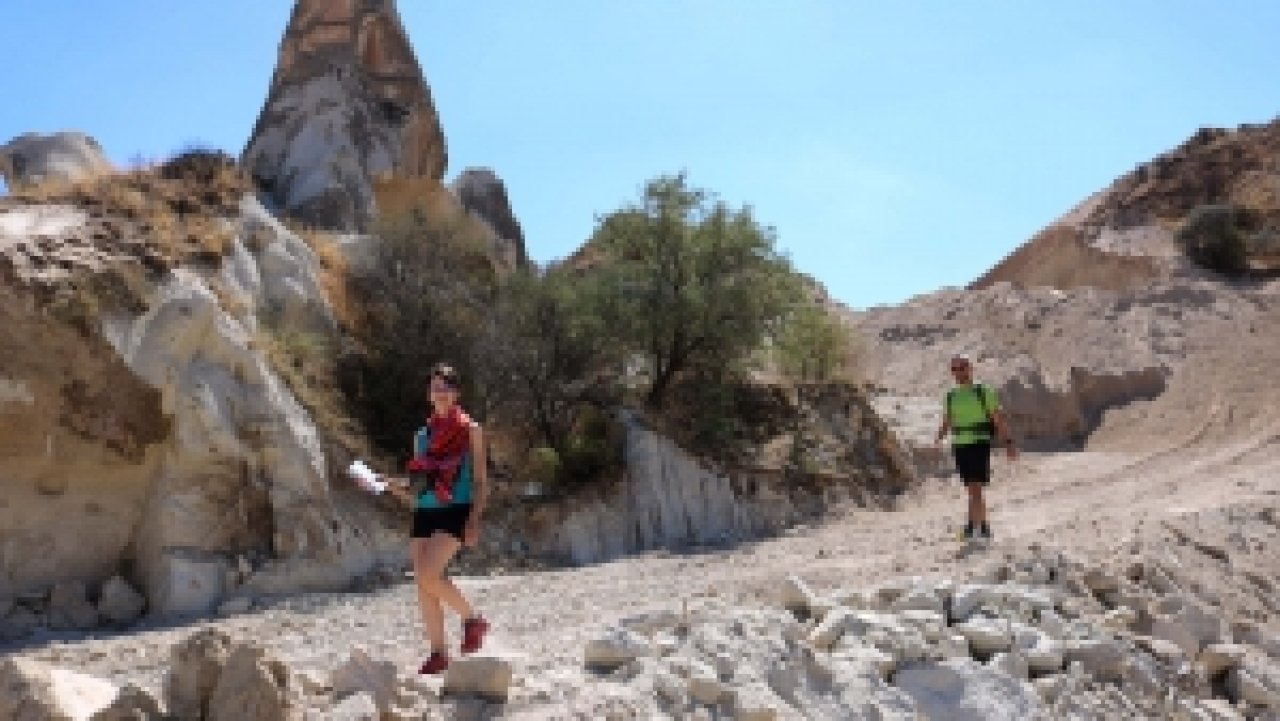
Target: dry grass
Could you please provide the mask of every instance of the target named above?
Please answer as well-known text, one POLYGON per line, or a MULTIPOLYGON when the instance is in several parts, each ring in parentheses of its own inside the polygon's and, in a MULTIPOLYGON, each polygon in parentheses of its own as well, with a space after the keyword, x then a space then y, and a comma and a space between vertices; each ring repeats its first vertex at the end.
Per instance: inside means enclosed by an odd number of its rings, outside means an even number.
POLYGON ((11 202, 26 204, 54 204, 69 205, 85 211, 93 219, 121 225, 115 237, 136 238, 172 263, 191 261, 215 262, 231 250, 234 231, 224 219, 238 214, 240 200, 251 188, 249 181, 232 164, 211 167, 198 174, 185 174, 186 168, 173 166, 176 161, 155 167, 101 175, 73 182, 53 181, 14 189, 9 198, 11 202))

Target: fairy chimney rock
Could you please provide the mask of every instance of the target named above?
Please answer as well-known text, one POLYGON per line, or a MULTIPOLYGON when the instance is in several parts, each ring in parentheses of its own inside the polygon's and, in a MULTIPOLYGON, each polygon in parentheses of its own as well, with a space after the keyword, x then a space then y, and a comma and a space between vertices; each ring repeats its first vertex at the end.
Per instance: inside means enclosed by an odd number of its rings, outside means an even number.
POLYGON ((447 163, 446 143, 427 84, 393 0, 298 0, 282 41, 267 100, 242 157, 259 185, 283 210, 313 225, 339 230, 365 230, 375 214, 371 178, 382 175, 441 180, 447 163))

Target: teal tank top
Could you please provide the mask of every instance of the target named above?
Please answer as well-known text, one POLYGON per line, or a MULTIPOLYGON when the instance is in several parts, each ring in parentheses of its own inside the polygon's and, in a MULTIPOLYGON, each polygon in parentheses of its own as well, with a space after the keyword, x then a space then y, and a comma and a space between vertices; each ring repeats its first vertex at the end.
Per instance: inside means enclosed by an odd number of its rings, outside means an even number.
MULTIPOLYGON (((416 501, 416 509, 437 509, 452 505, 463 505, 472 503, 473 489, 473 484, 471 462, 471 454, 468 450, 464 455, 453 485, 453 499, 451 504, 443 504, 438 501, 433 491, 429 490, 419 495, 416 501)), ((413 446, 415 455, 425 454, 430 444, 430 427, 422 427, 415 433, 413 446)))

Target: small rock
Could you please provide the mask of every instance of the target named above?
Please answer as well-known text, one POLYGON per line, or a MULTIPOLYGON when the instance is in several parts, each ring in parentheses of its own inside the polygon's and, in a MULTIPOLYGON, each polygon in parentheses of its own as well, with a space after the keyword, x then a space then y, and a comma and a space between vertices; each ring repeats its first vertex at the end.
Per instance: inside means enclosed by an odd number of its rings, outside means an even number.
POLYGON ((371 695, 361 692, 346 697, 333 707, 325 712, 324 719, 335 721, 380 721, 382 713, 371 695))
POLYGON ((588 642, 584 650, 584 664, 587 668, 604 671, 612 670, 641 657, 648 655, 650 650, 647 642, 635 633, 623 628, 614 628, 607 632, 605 636, 588 642))
POLYGON ((1236 668, 1229 672, 1227 685, 1228 691, 1237 702, 1241 701, 1263 707, 1273 711, 1280 711, 1280 686, 1268 683, 1268 679, 1254 669, 1236 668))
POLYGON ((736 690, 734 706, 734 721, 776 721, 779 717, 779 709, 784 703, 764 684, 756 683, 736 690))
POLYGON ((1079 663, 1083 670, 1099 680, 1106 681, 1118 681, 1122 679, 1129 660, 1122 645, 1118 642, 1109 640, 1064 641, 1064 657, 1067 664, 1079 663))
POLYGON ((1009 653, 998 653, 991 660, 988 665, 992 668, 1020 680, 1025 680, 1029 679, 1030 669, 1027 659, 1020 653, 1016 652, 1009 653))
POLYGON ((848 625, 853 617, 853 612, 843 608, 837 608, 828 613, 819 625, 809 634, 808 642, 812 647, 822 650, 828 650, 845 633, 848 625))
POLYGON ((69 581, 56 584, 51 592, 49 603, 49 627, 55 630, 88 630, 97 626, 99 619, 98 610, 87 601, 85 584, 80 581, 69 581))
POLYGON ((1207 674, 1210 678, 1214 678, 1241 665, 1245 659, 1248 651, 1246 646, 1234 644, 1215 644, 1207 647, 1200 655, 1198 660, 1205 668, 1207 674))
POLYGON ((385 661, 374 661, 363 647, 358 646, 353 648, 346 662, 331 674, 330 683, 335 697, 341 699, 349 695, 366 694, 373 698, 379 709, 386 710, 393 706, 396 700, 397 675, 395 664, 385 661))
POLYGON ((1105 627, 1120 630, 1132 628, 1138 619, 1138 614, 1131 608, 1124 606, 1107 611, 1104 615, 1101 624, 1105 627))
POLYGON ((113 576, 103 586, 97 609, 100 615, 109 622, 122 625, 129 624, 137 620, 141 615, 145 606, 145 598, 135 590, 121 576, 113 576))
POLYGON ((217 613, 221 616, 228 616, 242 614, 247 612, 252 608, 253 602, 251 598, 244 596, 237 596, 226 601, 219 606, 217 613))
POLYGON ((819 605, 817 596, 807 584, 797 576, 791 575, 785 578, 780 589, 780 603, 784 609, 799 613, 812 614, 815 608, 819 605))
POLYGON ((332 689, 331 683, 323 672, 315 669, 304 669, 294 671, 294 678, 297 685, 303 692, 312 695, 327 695, 332 689))
POLYGON ((161 721, 165 718, 158 700, 147 691, 133 684, 128 684, 122 689, 111 704, 91 717, 90 721, 161 721))
POLYGON ((503 702, 507 700, 513 677, 513 665, 509 660, 492 656, 469 656, 452 660, 445 674, 443 685, 443 692, 448 695, 467 696, 476 696, 492 701, 503 702))
POLYGON ((984 655, 1010 650, 1012 642, 1011 635, 1004 622, 982 618, 970 620, 956 626, 955 630, 965 637, 974 653, 984 655))
POLYGON ((264 648, 246 643, 232 648, 208 701, 207 721, 275 721, 289 717, 292 704, 288 686, 289 674, 287 668, 264 648))
POLYGON ((688 680, 688 690, 691 698, 699 703, 710 706, 716 705, 726 693, 726 686, 713 676, 707 673, 694 673, 688 680))

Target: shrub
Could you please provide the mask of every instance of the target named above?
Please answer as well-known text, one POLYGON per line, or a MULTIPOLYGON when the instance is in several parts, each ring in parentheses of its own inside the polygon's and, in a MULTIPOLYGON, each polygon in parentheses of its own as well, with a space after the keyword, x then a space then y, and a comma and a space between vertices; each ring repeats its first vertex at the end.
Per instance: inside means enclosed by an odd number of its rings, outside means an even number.
POLYGON ((1197 207, 1189 214, 1176 234, 1176 240, 1189 259, 1196 264, 1224 275, 1235 277, 1245 274, 1248 270, 1248 235, 1243 226, 1246 219, 1242 210, 1230 205, 1204 205, 1197 207))

